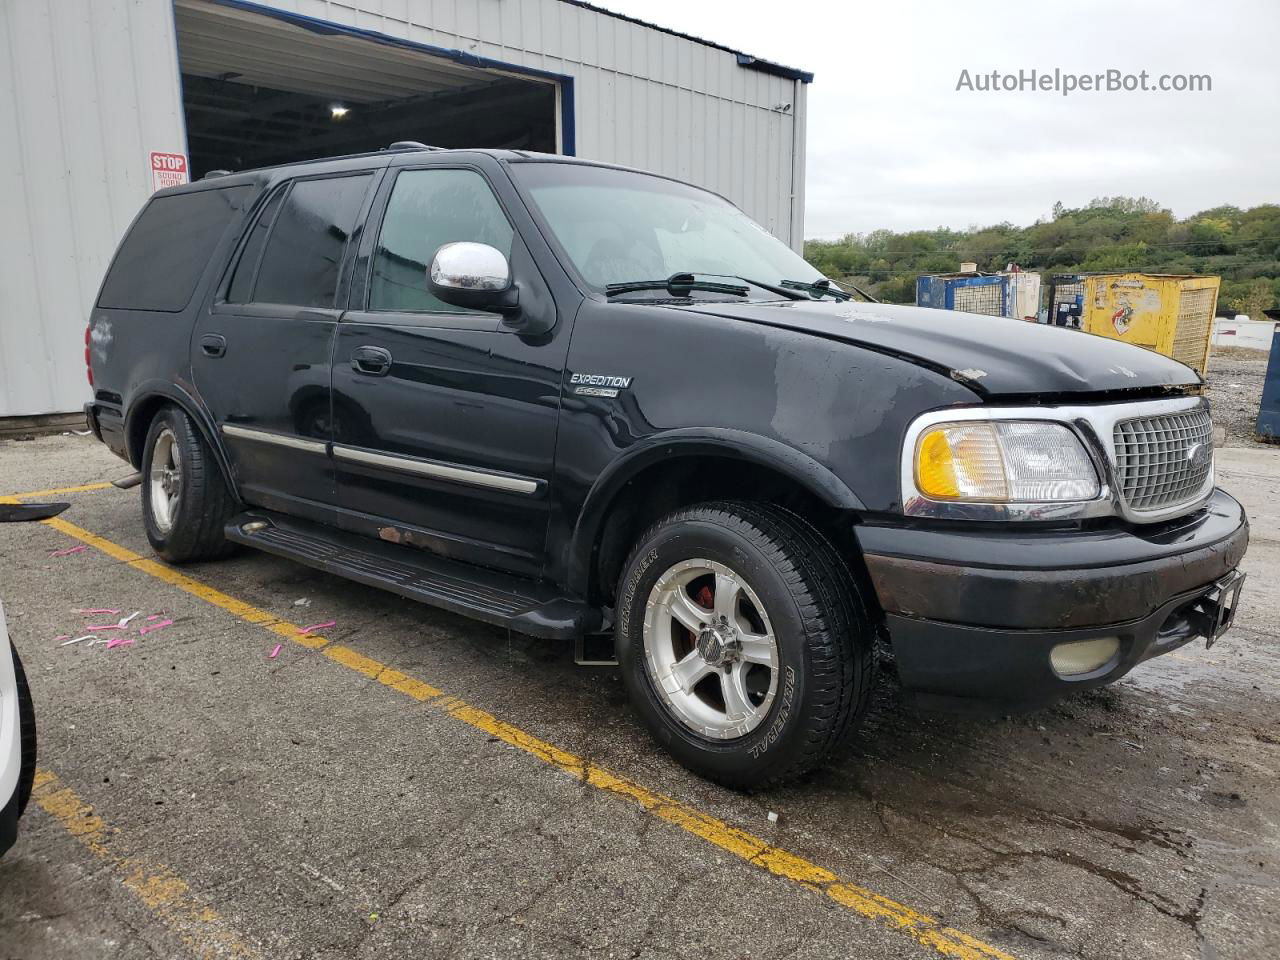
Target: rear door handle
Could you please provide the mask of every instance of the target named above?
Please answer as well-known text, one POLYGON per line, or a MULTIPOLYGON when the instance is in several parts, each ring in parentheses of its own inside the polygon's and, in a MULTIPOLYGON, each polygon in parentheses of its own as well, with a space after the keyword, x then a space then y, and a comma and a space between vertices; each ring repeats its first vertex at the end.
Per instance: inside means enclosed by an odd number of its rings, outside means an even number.
POLYGON ((200 338, 200 348, 203 354, 212 358, 221 358, 226 354, 227 342, 223 336, 216 334, 206 334, 200 338))
POLYGON ((386 376, 390 371, 393 360, 391 353, 384 348, 373 346, 359 346, 353 352, 351 358, 351 366, 357 373, 370 376, 386 376))

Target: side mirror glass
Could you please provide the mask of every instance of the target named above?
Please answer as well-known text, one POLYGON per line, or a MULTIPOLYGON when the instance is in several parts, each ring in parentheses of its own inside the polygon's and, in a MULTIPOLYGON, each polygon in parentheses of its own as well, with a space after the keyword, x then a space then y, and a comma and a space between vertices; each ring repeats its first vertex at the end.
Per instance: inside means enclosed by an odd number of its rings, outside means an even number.
POLYGON ((464 308, 490 311, 506 314, 515 312, 518 308, 518 289, 512 284, 510 265, 505 255, 490 245, 473 242, 455 242, 441 246, 436 252, 428 269, 428 282, 432 294, 445 303, 464 308))

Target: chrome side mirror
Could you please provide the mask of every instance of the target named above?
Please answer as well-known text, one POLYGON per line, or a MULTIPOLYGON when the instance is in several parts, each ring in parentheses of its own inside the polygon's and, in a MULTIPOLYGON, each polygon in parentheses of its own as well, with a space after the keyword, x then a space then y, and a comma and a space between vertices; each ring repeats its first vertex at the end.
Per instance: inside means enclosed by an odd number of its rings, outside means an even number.
POLYGON ((428 282, 432 294, 445 303, 460 307, 509 314, 518 310, 518 289, 512 283, 510 266, 506 257, 498 250, 490 245, 473 242, 456 242, 442 245, 436 252, 428 269, 428 282))

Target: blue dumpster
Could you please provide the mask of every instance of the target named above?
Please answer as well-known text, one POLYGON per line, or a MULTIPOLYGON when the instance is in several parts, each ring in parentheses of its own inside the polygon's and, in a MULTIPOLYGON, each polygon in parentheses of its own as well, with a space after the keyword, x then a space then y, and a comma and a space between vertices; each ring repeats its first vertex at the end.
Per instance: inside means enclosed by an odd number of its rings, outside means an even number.
POLYGON ((1280 324, 1273 334, 1268 366, 1263 388, 1262 399, 1256 424, 1257 434, 1263 439, 1280 440, 1280 324))

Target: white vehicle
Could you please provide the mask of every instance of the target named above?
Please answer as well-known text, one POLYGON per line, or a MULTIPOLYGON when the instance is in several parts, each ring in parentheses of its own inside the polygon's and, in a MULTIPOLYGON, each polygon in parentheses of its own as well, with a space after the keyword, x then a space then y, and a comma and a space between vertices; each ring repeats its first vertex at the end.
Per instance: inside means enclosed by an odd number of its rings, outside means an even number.
MULTIPOLYGON (((9 637, 3 608, 0 604, 0 855, 8 850, 16 840, 18 822, 31 795, 36 765, 36 736, 34 707, 20 659, 9 637)), ((59 514, 70 505, 65 503, 0 505, 0 522, 40 520, 59 514)))

